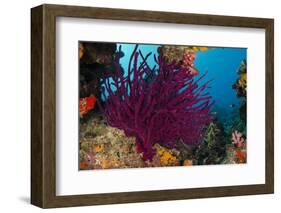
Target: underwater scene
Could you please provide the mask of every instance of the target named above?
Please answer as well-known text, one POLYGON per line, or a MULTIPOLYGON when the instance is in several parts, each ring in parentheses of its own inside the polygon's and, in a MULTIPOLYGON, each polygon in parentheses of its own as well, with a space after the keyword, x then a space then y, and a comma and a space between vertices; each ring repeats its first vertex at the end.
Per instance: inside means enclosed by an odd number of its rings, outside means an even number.
POLYGON ((79 170, 126 168, 211 165, 226 164, 242 164, 247 162, 247 135, 246 131, 247 115, 247 48, 242 48, 175 45, 93 42, 80 41, 78 53, 79 63, 79 170))

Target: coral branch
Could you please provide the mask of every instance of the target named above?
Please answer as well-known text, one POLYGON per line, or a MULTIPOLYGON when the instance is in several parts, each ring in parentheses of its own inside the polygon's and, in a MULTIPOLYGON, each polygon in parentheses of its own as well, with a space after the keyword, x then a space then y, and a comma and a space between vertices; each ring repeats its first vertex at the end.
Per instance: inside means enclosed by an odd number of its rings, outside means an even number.
MULTIPOLYGON (((151 160, 155 153, 153 146, 158 143, 169 148, 173 148, 177 146, 177 141, 180 140, 184 143, 190 145, 198 145, 202 139, 202 128, 212 120, 209 110, 213 103, 207 92, 203 93, 207 87, 207 83, 199 87, 198 83, 201 79, 195 81, 188 67, 184 67, 175 62, 170 63, 160 54, 155 60, 158 65, 158 69, 149 67, 146 61, 150 55, 145 56, 139 51, 137 51, 138 46, 136 46, 131 56, 127 76, 123 76, 120 71, 119 58, 116 62, 116 74, 112 79, 106 79, 102 95, 106 98, 103 111, 105 115, 107 122, 110 126, 124 130, 126 136, 134 136, 138 147, 138 151, 143 154, 144 160, 151 160), (139 64, 139 55, 142 61, 139 64), (147 77, 153 80, 148 82, 147 77)), ((99 104, 100 108, 103 105, 99 104)))

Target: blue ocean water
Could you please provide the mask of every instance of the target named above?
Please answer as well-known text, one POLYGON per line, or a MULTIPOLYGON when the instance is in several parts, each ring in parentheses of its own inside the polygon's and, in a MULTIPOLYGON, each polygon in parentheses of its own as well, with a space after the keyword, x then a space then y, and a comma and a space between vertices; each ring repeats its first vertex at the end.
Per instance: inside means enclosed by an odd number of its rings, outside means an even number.
MULTIPOLYGON (((144 44, 140 44, 138 48, 138 50, 142 50, 141 51, 144 56, 150 53, 152 53, 150 57, 147 59, 147 63, 149 64, 151 68, 156 65, 157 65, 154 59, 153 55, 159 56, 157 50, 160 45, 154 45, 144 44)), ((127 73, 130 57, 135 47, 135 44, 117 44, 117 48, 118 50, 121 45, 121 50, 123 51, 125 55, 124 57, 120 59, 120 63, 123 68, 124 68, 125 74, 126 75, 127 73)), ((140 58, 139 63, 141 60, 140 58)))
MULTIPOLYGON (((199 70, 199 74, 195 77, 197 78, 204 74, 207 70, 208 73, 202 81, 202 83, 209 80, 212 80, 209 85, 208 91, 213 98, 215 102, 212 111, 219 113, 220 117, 224 117, 238 110, 239 106, 239 99, 236 94, 236 91, 232 87, 238 77, 237 71, 243 59, 246 59, 247 55, 247 48, 242 48, 215 47, 217 48, 210 48, 206 51, 197 51, 196 54, 195 67, 199 70)), ((120 64, 124 69, 125 73, 123 74, 127 75, 129 60, 135 46, 134 44, 117 44, 117 49, 121 45, 121 48, 124 53, 124 57, 120 59, 120 64)), ((158 57, 157 49, 159 45, 140 44, 138 48, 145 55, 151 52, 153 54, 147 59, 148 64, 152 67, 156 64, 153 57, 154 53, 158 57)))
POLYGON ((211 80, 209 91, 215 101, 215 107, 221 109, 225 109, 226 113, 230 111, 233 106, 238 106, 240 100, 237 98, 236 91, 232 87, 238 77, 237 71, 243 59, 246 59, 246 48, 214 48, 204 52, 197 52, 197 57, 195 61, 195 66, 199 71, 203 73, 206 71, 208 72, 206 78, 211 80))

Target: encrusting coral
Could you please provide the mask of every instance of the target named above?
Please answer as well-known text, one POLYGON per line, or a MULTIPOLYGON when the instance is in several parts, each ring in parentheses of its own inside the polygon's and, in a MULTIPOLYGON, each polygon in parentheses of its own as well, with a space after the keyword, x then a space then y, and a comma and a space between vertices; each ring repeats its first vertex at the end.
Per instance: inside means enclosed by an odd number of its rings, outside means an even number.
POLYGON ((98 116, 89 120, 87 124, 82 124, 80 127, 80 170, 91 169, 128 168, 157 167, 168 166, 179 166, 181 159, 179 155, 179 151, 175 149, 168 149, 158 144, 153 145, 156 151, 156 153, 151 161, 144 161, 142 158, 142 154, 137 152, 135 137, 126 137, 122 130, 105 125, 103 118, 98 116))
MULTIPOLYGON (((176 140, 181 139, 185 144, 196 145, 200 143, 204 126, 212 121, 212 117, 209 111, 213 103, 210 96, 205 90, 207 87, 208 81, 200 86, 198 83, 205 75, 196 80, 193 79, 189 69, 175 62, 171 63, 167 63, 164 56, 160 54, 158 58, 154 57, 159 69, 151 69, 146 62, 150 54, 143 56, 141 51, 137 51, 137 44, 131 56, 127 76, 123 76, 120 72, 118 59, 116 62, 116 74, 111 79, 105 79, 105 87, 102 94, 105 98, 105 104, 99 104, 105 116, 108 125, 123 130, 127 137, 135 137, 138 150, 143 156, 143 160, 151 160, 156 152, 153 146, 157 143, 168 148, 176 148, 176 140), (155 75, 154 79, 150 82, 146 81, 148 75, 155 75), (143 61, 138 61, 140 56, 143 61)), ((121 53, 121 46, 119 50, 121 53)))
POLYGON ((233 89, 235 89, 238 97, 246 97, 247 89, 247 64, 246 60, 243 60, 241 63, 237 72, 239 75, 239 77, 236 82, 233 86, 233 89))
POLYGON ((92 119, 86 124, 82 124, 80 127, 80 169, 97 169, 120 168, 133 168, 144 167, 145 165, 144 161, 142 160, 141 155, 136 152, 135 139, 134 137, 126 137, 123 131, 109 126, 105 125, 103 120, 101 116, 92 119))
POLYGON ((171 45, 161 45, 163 46, 159 47, 158 52, 164 56, 170 63, 174 61, 178 62, 181 60, 182 60, 184 53, 189 52, 194 52, 194 53, 198 51, 206 51, 210 48, 206 47, 192 46, 171 45))
POLYGON ((179 151, 175 150, 177 149, 172 149, 170 150, 158 144, 155 144, 154 147, 156 149, 156 153, 153 158, 151 164, 148 160, 147 162, 148 166, 149 164, 152 166, 176 166, 180 165, 179 151))
POLYGON ((196 52, 199 51, 205 51, 209 49, 206 47, 185 46, 179 46, 181 45, 176 46, 168 45, 164 45, 158 48, 158 52, 164 56, 168 63, 177 62, 175 63, 181 64, 182 67, 190 69, 190 74, 194 76, 198 74, 200 72, 194 67, 194 62, 196 58, 196 52))
POLYGON ((88 111, 92 110, 93 108, 94 110, 95 105, 97 100, 95 96, 91 95, 89 96, 90 97, 80 98, 79 102, 79 106, 80 118, 83 118, 84 115, 88 113, 88 111))

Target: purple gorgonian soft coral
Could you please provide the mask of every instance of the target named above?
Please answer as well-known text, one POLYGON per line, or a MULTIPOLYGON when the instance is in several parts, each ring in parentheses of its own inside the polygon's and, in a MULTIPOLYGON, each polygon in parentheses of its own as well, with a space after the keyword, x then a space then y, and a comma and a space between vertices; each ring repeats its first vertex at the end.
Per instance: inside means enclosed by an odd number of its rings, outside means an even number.
POLYGON ((128 137, 135 136, 138 150, 142 155, 144 160, 151 160, 156 152, 153 147, 156 143, 169 148, 176 148, 179 140, 185 144, 193 146, 198 145, 201 140, 203 127, 212 120, 209 110, 213 104, 211 97, 205 90, 208 84, 208 82, 199 86, 198 83, 206 74, 196 80, 192 76, 189 69, 181 66, 175 62, 169 63, 160 53, 157 59, 155 55, 154 58, 159 67, 150 68, 146 61, 151 54, 144 56, 141 51, 137 51, 137 44, 130 58, 128 70, 128 75, 123 76, 119 63, 119 59, 116 60, 116 74, 110 79, 105 79, 105 84, 102 92, 105 98, 105 102, 103 106, 100 105, 109 125, 123 130, 128 137))

